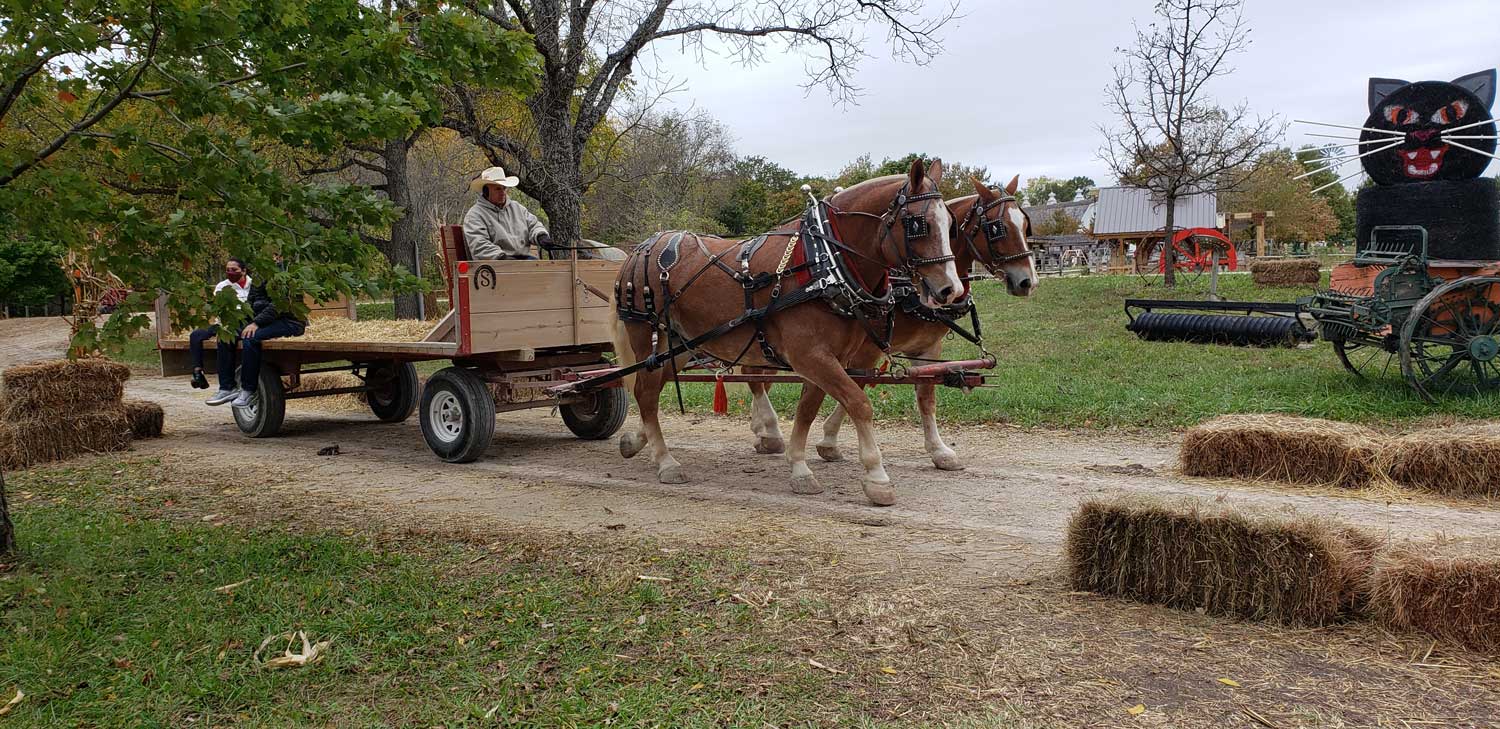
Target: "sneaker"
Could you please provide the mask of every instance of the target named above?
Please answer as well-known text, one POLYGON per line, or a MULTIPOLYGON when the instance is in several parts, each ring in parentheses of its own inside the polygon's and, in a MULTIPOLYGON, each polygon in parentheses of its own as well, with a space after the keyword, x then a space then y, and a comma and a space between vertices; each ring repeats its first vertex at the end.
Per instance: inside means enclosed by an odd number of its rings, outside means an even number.
POLYGON ((238 394, 230 404, 232 408, 244 408, 251 405, 255 396, 255 392, 240 390, 238 394))
POLYGON ((194 389, 208 389, 209 383, 203 371, 195 371, 192 376, 191 385, 194 389))
POLYGON ((240 390, 228 390, 220 389, 206 401, 206 404, 212 406, 218 406, 235 399, 240 394, 240 390))

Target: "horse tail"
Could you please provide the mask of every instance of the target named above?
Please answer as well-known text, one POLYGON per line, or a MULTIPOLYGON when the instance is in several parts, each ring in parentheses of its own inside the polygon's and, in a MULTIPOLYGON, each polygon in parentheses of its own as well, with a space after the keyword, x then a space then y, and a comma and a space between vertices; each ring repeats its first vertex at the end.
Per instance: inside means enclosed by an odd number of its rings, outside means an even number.
MULTIPOLYGON (((639 361, 636 356, 630 343, 630 338, 626 323, 619 316, 619 311, 613 295, 610 296, 609 307, 610 327, 617 366, 626 367, 635 364, 639 361)), ((629 394, 634 392, 635 375, 633 373, 622 377, 622 385, 629 394)))

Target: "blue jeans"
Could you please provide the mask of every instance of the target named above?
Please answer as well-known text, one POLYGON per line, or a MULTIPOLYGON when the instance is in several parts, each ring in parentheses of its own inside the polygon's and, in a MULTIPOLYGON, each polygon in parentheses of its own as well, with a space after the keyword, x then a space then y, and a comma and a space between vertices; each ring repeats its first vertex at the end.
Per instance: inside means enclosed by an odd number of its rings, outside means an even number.
MULTIPOLYGON (((234 390, 234 351, 232 347, 227 347, 220 345, 217 350, 216 371, 220 389, 225 391, 234 390)), ((213 325, 207 328, 197 329, 191 332, 189 339, 192 365, 196 371, 204 368, 204 345, 207 340, 216 338, 219 330, 218 325, 213 325)))
MULTIPOLYGON (((237 339, 241 346, 240 378, 242 391, 253 393, 258 390, 258 377, 261 367, 263 342, 270 339, 303 335, 305 331, 305 324, 289 319, 277 319, 266 325, 258 327, 254 335, 247 339, 237 339)), ((232 360, 235 346, 220 340, 218 344, 221 367, 221 383, 225 369, 232 372, 232 360), (223 367, 226 355, 229 359, 230 367, 223 367)), ((229 381, 232 387, 233 382, 232 377, 229 381)))

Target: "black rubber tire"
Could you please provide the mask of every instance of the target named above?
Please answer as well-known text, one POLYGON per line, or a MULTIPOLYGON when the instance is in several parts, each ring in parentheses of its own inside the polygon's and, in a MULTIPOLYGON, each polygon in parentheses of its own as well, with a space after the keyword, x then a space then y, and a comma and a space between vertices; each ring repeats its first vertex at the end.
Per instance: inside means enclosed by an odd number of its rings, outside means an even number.
POLYGON ((493 439, 496 415, 494 399, 484 381, 472 371, 459 367, 448 367, 434 374, 422 389, 419 416, 423 436, 430 449, 442 460, 452 463, 466 463, 481 458, 493 439))
MULTIPOLYGON (((273 437, 279 433, 284 421, 286 404, 285 393, 279 370, 273 365, 265 363, 261 368, 258 378, 258 388, 252 408, 231 408, 237 425, 244 434, 253 438, 262 438, 273 437)), ((238 369, 235 378, 239 379, 238 369)))
POLYGON ((628 413, 629 399, 624 387, 599 388, 589 395, 580 397, 559 406, 561 416, 566 426, 580 439, 591 440, 608 439, 621 429, 628 413))
MULTIPOLYGON (((1500 184, 1492 177, 1463 180, 1445 180, 1394 185, 1377 185, 1360 190, 1356 199, 1356 247, 1362 251, 1369 241, 1371 231, 1375 226, 1394 225, 1421 225, 1428 231, 1428 257, 1436 259, 1473 260, 1500 260, 1500 184)), ((1382 241, 1389 236, 1398 241, 1405 241, 1401 232, 1382 233, 1382 241)))
POLYGON ((367 400, 371 410, 381 422, 393 423, 404 422, 416 408, 420 394, 420 385, 414 364, 407 362, 384 361, 371 364, 366 374, 366 382, 377 388, 367 393, 367 400))

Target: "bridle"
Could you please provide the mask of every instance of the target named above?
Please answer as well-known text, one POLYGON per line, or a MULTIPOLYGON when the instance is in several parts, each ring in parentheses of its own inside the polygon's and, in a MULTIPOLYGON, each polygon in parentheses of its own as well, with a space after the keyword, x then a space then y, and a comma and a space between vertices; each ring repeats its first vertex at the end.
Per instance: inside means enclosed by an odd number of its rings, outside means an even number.
POLYGON ((941 201, 942 196, 934 182, 932 192, 909 195, 910 180, 902 185, 885 212, 880 215, 858 211, 844 211, 829 204, 828 208, 838 215, 859 215, 874 218, 882 222, 883 230, 878 249, 883 250, 891 232, 899 219, 904 235, 905 251, 897 251, 898 264, 889 268, 901 269, 906 268, 910 269, 953 261, 957 258, 952 254, 930 257, 920 257, 912 250, 912 241, 924 238, 931 234, 931 224, 926 219, 934 200, 941 201), (910 211, 909 206, 918 202, 924 202, 922 209, 917 214, 910 211))
MULTIPOLYGON (((987 203, 982 198, 978 198, 959 228, 959 232, 963 234, 971 252, 977 260, 986 262, 986 268, 1006 264, 1019 259, 1032 257, 1036 253, 1028 247, 1025 251, 1012 254, 1005 254, 998 251, 997 244, 1008 239, 1008 231, 1005 224, 1004 211, 1006 204, 1016 202, 1017 198, 1013 195, 1006 194, 987 203), (973 236, 968 231, 969 224, 977 219, 980 232, 984 238, 988 255, 982 255, 977 247, 973 236), (1000 216, 996 218, 990 218, 985 214, 992 209, 999 210, 1000 216)), ((1022 214, 1026 219, 1026 230, 1022 235, 1029 235, 1029 218, 1022 210, 1022 214)))

